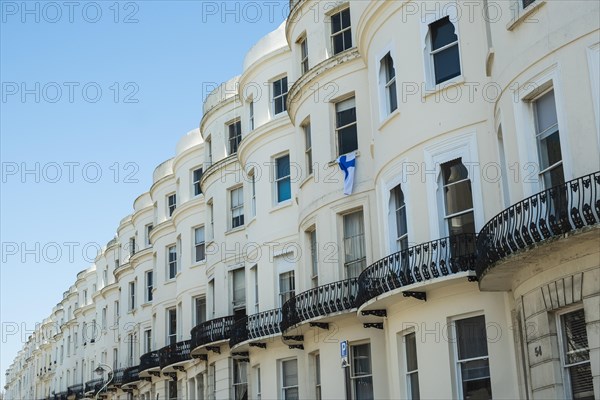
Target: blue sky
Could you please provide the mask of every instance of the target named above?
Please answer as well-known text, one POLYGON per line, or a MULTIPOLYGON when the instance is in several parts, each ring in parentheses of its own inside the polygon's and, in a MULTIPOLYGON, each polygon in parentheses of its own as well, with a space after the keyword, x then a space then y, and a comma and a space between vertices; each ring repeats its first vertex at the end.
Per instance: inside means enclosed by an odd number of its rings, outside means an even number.
POLYGON ((131 212, 133 199, 150 187, 153 168, 173 155, 178 138, 199 125, 205 88, 241 73, 243 57, 254 43, 284 20, 289 7, 287 1, 244 2, 174 1, 117 1, 75 2, 70 6, 62 2, 2 1, 0 32, 0 78, 2 85, 0 116, 2 179, 0 195, 2 260, 0 272, 0 319, 2 326, 0 361, 0 382, 4 386, 4 374, 31 329, 49 313, 80 270, 87 268, 97 246, 104 244, 113 237, 120 219, 131 212), (7 333, 17 325, 19 331, 15 336, 7 333))

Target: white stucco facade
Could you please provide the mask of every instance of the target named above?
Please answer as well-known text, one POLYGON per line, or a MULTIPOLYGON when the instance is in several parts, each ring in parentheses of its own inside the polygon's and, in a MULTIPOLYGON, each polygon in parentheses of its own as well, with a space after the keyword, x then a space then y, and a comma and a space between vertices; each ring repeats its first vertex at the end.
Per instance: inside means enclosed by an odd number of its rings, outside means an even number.
POLYGON ((6 399, 72 399, 95 395, 108 381, 93 372, 101 364, 115 372, 102 397, 112 399, 301 399, 600 398, 600 135, 598 77, 600 60, 600 5, 589 1, 512 0, 494 3, 383 1, 322 2, 294 0, 287 21, 256 44, 245 57, 241 74, 222 84, 206 97, 200 125, 178 141, 175 156, 155 168, 152 186, 134 201, 132 214, 120 220, 116 235, 92 264, 82 271, 21 350, 7 372, 6 399), (350 152, 357 157, 352 195, 343 194, 344 177, 335 159, 350 152), (348 343, 347 365, 342 368, 341 342, 348 343))

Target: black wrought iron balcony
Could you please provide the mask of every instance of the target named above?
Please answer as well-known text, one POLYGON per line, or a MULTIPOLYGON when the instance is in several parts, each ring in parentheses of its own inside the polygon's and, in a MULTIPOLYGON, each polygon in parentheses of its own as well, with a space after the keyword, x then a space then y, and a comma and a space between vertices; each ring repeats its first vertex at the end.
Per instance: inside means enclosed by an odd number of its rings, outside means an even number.
POLYGON ((373 298, 390 291, 416 283, 427 281, 431 279, 467 271, 475 270, 475 256, 476 234, 460 234, 421 244, 399 251, 379 260, 364 270, 358 278, 359 290, 357 304, 361 305, 373 298))
POLYGON ((318 317, 338 312, 349 310, 356 307, 356 301, 358 289, 358 282, 357 278, 353 278, 335 282, 317 287, 298 294, 286 302, 282 308, 282 319, 280 329, 284 331, 304 321, 318 317))
POLYGON ((191 344, 193 349, 197 348, 197 347, 224 340, 228 340, 231 334, 231 330, 235 321, 235 316, 227 316, 225 317, 218 318, 201 323, 194 327, 191 332, 191 344))
POLYGON ((145 354, 140 357, 139 372, 142 372, 147 370, 153 368, 159 367, 159 350, 155 350, 145 354))
POLYGON ((126 368, 121 368, 114 371, 113 378, 110 384, 112 386, 120 386, 123 384, 123 380, 126 368))
POLYGON ((140 372, 139 365, 138 366, 134 366, 132 367, 126 368, 124 373, 122 383, 123 385, 139 381, 140 380, 139 375, 139 370, 140 372))
POLYGON ((490 266, 501 259, 522 250, 548 240, 582 228, 595 225, 600 222, 600 171, 574 179, 565 183, 540 192, 513 205, 501 212, 489 221, 480 232, 477 239, 477 263, 476 267, 477 277, 481 279, 490 266))
POLYGON ((174 364, 181 362, 186 361, 191 359, 190 353, 190 349, 191 341, 187 340, 168 345, 164 347, 159 350, 159 364, 161 369, 174 364))
POLYGON ((68 387, 67 394, 69 396, 75 396, 76 399, 80 399, 83 398, 84 394, 84 385, 82 384, 77 384, 68 387))
POLYGON ((56 400, 67 400, 68 396, 68 392, 66 391, 64 392, 55 393, 52 397, 51 395, 51 399, 56 400))
POLYGON ((257 339, 280 333, 280 325, 282 317, 281 309, 278 308, 254 314, 240 319, 235 322, 232 328, 231 335, 229 343, 231 347, 248 340, 257 339))
POLYGON ((104 387, 105 383, 104 379, 100 378, 98 378, 86 382, 85 385, 85 393, 89 393, 91 392, 95 394, 97 393, 104 387))

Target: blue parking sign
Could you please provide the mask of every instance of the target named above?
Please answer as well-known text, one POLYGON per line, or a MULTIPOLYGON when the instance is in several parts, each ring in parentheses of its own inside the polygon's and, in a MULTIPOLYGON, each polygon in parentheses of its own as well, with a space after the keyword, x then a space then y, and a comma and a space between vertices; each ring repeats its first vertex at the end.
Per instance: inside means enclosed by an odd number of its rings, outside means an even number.
POLYGON ((340 344, 341 363, 342 367, 346 367, 349 365, 348 360, 348 342, 343 340, 340 344))

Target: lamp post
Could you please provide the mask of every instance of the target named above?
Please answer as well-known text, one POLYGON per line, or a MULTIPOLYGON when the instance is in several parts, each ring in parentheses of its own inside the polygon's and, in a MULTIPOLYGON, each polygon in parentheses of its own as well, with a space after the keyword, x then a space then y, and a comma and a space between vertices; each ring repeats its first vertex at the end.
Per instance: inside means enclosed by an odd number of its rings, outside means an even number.
POLYGON ((108 380, 104 386, 97 392, 95 396, 95 400, 97 400, 98 399, 101 392, 108 387, 108 385, 112 382, 114 375, 113 370, 109 365, 100 363, 98 366, 95 370, 95 373, 100 376, 103 376, 103 374, 105 370, 105 367, 108 371, 108 380))

